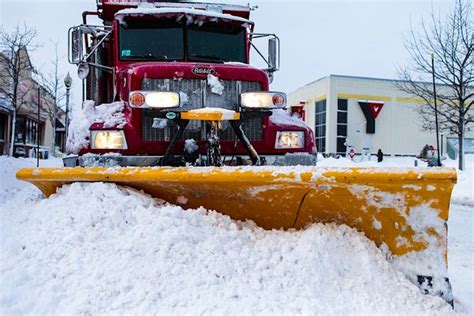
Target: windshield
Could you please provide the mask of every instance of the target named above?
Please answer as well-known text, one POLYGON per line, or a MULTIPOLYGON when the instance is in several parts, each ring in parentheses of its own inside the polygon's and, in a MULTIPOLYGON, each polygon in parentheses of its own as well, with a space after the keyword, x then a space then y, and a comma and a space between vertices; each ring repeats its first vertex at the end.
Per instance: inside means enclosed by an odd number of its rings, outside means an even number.
POLYGON ((120 45, 119 55, 121 60, 179 60, 184 59, 184 32, 183 28, 177 27, 160 28, 126 27, 128 28, 121 27, 119 39, 120 45))
POLYGON ((119 38, 119 56, 120 60, 143 60, 166 61, 185 60, 215 63, 228 62, 246 62, 245 41, 245 30, 242 26, 234 27, 228 25, 200 26, 164 25, 152 24, 141 21, 133 23, 127 22, 127 25, 120 25, 119 38))
POLYGON ((245 43, 244 39, 245 33, 243 28, 236 30, 229 30, 225 32, 208 29, 197 28, 188 30, 188 59, 195 61, 204 61, 227 62, 231 61, 236 62, 245 62, 245 43))

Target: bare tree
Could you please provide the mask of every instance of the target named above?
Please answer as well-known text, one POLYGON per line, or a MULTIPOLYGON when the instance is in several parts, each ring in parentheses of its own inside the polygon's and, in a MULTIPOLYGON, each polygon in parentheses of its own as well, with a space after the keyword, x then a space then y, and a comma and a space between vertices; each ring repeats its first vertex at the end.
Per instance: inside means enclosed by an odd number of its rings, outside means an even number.
POLYGON ((419 106, 417 110, 422 123, 422 128, 426 130, 435 130, 435 109, 433 88, 430 83, 433 73, 437 83, 438 117, 440 129, 456 135, 458 139, 459 161, 459 169, 464 169, 464 144, 463 140, 466 127, 474 121, 474 116, 471 110, 474 98, 473 84, 474 80, 473 57, 473 35, 474 31, 472 17, 472 7, 469 0, 455 0, 453 11, 443 18, 439 17, 432 11, 429 23, 422 19, 420 31, 415 31, 412 26, 409 37, 404 42, 412 60, 411 64, 399 71, 401 80, 397 85, 399 89, 423 100, 425 104, 419 106), (432 58, 434 58, 434 73, 432 69, 432 58))
POLYGON ((51 149, 53 153, 55 152, 56 142, 56 120, 61 109, 60 105, 65 96, 62 92, 63 86, 61 78, 61 74, 59 72, 59 65, 58 46, 58 42, 53 42, 55 49, 55 54, 53 59, 51 60, 52 70, 48 75, 44 76, 40 74, 42 82, 42 86, 51 97, 53 103, 43 109, 47 114, 52 125, 53 136, 52 139, 51 149))
POLYGON ((0 28, 0 45, 7 55, 3 62, 3 72, 0 78, 0 93, 5 96, 7 100, 11 103, 13 110, 11 134, 11 139, 9 151, 9 155, 12 157, 15 138, 16 119, 19 109, 27 103, 27 97, 31 89, 31 85, 23 84, 25 77, 25 73, 32 67, 26 52, 32 50, 35 46, 33 42, 37 34, 35 29, 23 25, 23 27, 18 26, 10 33, 0 28))

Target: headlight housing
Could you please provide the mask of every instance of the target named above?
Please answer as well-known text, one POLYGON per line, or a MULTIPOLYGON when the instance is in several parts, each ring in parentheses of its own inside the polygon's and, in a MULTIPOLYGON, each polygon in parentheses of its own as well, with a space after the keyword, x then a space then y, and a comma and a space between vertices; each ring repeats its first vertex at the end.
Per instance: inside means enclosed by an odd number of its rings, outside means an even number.
POLYGON ((124 132, 121 130, 102 130, 98 131, 91 131, 91 149, 126 149, 128 148, 124 132))
POLYGON ((179 93, 163 91, 164 92, 152 91, 132 91, 129 95, 129 106, 136 108, 155 108, 162 109, 175 108, 180 106, 180 97, 179 93))
POLYGON ((304 148, 305 143, 305 139, 304 132, 302 131, 277 131, 276 135, 275 148, 278 149, 287 149, 304 148))
POLYGON ((241 94, 241 106, 245 108, 262 109, 267 109, 286 108, 286 94, 282 92, 248 92, 241 94))

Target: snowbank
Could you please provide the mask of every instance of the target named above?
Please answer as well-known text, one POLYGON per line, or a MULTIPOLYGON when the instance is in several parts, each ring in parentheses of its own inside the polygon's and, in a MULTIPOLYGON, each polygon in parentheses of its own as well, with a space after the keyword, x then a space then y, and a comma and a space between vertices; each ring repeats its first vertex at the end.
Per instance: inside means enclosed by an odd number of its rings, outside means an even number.
POLYGON ((301 232, 265 231, 249 223, 239 223, 217 213, 201 209, 186 211, 177 206, 169 205, 132 190, 102 183, 84 184, 76 183, 63 189, 51 198, 20 209, 4 209, 1 213, 4 234, 2 276, 3 290, 0 294, 3 313, 28 313, 32 314, 65 313, 97 314, 102 313, 193 313, 252 314, 256 313, 327 314, 360 313, 450 313, 450 307, 438 297, 425 296, 400 273, 395 272, 372 242, 349 227, 317 224, 301 232))
POLYGON ((86 100, 88 101, 84 101, 82 109, 70 122, 66 147, 67 152, 77 154, 81 149, 86 148, 89 144, 90 130, 90 126, 95 123, 103 123, 105 127, 114 127, 121 128, 127 123, 123 113, 124 105, 122 102, 115 102, 108 104, 102 104, 96 107, 94 101, 86 100))

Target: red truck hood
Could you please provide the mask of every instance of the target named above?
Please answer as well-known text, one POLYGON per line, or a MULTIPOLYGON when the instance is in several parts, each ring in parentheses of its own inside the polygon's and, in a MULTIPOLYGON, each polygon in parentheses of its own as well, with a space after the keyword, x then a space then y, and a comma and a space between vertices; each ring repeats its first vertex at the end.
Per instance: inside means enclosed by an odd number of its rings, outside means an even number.
POLYGON ((179 62, 147 62, 145 63, 136 63, 130 64, 118 71, 119 77, 122 81, 125 79, 128 83, 130 90, 140 90, 141 81, 145 78, 150 78, 157 79, 161 78, 178 79, 206 79, 209 73, 223 80, 259 81, 262 85, 262 90, 268 90, 268 78, 265 72, 261 70, 246 64, 235 63, 219 64, 201 63, 179 62))

